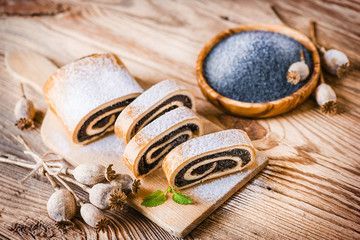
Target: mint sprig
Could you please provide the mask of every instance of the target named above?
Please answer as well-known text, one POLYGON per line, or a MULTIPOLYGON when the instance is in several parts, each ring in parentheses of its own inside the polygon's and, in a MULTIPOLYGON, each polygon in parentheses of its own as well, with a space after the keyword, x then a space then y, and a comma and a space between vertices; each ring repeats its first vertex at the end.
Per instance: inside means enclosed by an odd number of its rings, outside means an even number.
POLYGON ((193 200, 189 197, 185 195, 181 194, 177 192, 170 186, 164 191, 158 190, 143 199, 143 202, 140 204, 146 207, 154 207, 160 205, 166 201, 166 193, 168 192, 173 193, 172 198, 176 203, 183 205, 187 205, 193 203, 193 200))
POLYGON ((172 198, 173 200, 174 201, 179 204, 183 205, 187 205, 193 203, 193 200, 189 197, 185 195, 179 193, 173 190, 173 194, 172 198))
POLYGON ((144 201, 140 204, 147 207, 154 207, 159 205, 166 201, 166 197, 163 191, 159 190, 156 191, 142 200, 144 201))

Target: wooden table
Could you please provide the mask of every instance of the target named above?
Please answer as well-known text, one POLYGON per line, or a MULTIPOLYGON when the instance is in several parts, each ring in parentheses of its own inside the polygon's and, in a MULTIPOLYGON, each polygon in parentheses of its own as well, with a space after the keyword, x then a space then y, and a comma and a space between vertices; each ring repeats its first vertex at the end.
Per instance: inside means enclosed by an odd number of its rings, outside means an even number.
MULTIPOLYGON (((265 170, 232 197, 193 231, 186 238, 215 239, 360 239, 360 123, 360 82, 360 56, 360 1, 244 1, 145 1, 119 0, 70 2, 34 1, 20 4, 16 1, 1 1, 0 38, 0 120, 0 152, 12 154, 24 159, 30 159, 22 153, 22 146, 15 140, 15 136, 22 134, 29 139, 37 152, 42 153, 47 151, 41 143, 39 132, 39 125, 46 109, 42 96, 31 89, 25 88, 29 98, 35 102, 37 109, 37 130, 22 132, 14 126, 13 108, 20 96, 19 81, 9 74, 4 65, 4 54, 6 50, 21 49, 33 50, 48 57, 58 65, 62 65, 82 56, 97 52, 113 52, 119 55, 139 82, 146 88, 163 79, 172 78, 183 82, 195 92, 199 103, 198 112, 217 124, 227 128, 240 128, 247 131, 258 149, 265 151, 270 160, 265 170), (338 81, 334 76, 324 75, 329 83, 335 88, 341 112, 335 116, 322 115, 312 97, 292 112, 275 118, 256 120, 233 117, 221 112, 207 102, 197 86, 195 75, 195 64, 197 56, 203 45, 213 36, 219 32, 239 24, 262 22, 280 23, 269 8, 273 2, 288 24, 308 35, 309 19, 318 21, 318 35, 320 43, 329 48, 340 49, 348 55, 355 69, 347 78, 338 81)), ((98 234, 78 218, 74 220, 75 226, 64 231, 58 230, 46 211, 46 202, 53 190, 44 177, 38 176, 32 178, 23 185, 17 183, 29 170, 0 163, 0 238, 48 238, 52 236, 71 239, 105 237, 102 233, 98 234)), ((122 212, 107 214, 117 224, 108 237, 132 239, 169 239, 173 237, 131 208, 127 208, 122 212)))

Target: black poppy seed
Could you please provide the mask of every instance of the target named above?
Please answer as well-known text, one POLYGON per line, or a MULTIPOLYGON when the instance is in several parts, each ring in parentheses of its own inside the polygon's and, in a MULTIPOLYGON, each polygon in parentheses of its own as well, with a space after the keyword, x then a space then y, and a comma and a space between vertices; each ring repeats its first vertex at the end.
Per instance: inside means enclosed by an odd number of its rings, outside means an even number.
POLYGON ((209 53, 204 61, 203 74, 206 80, 211 87, 220 94, 226 97, 236 100, 244 102, 258 103, 272 101, 283 98, 290 95, 300 89, 309 80, 313 70, 313 63, 311 55, 308 49, 294 39, 278 33, 263 31, 252 31, 235 34, 219 42, 209 53), (301 48, 304 52, 305 60, 310 70, 309 77, 295 86, 287 82, 286 76, 288 69, 292 63, 300 61, 300 52, 301 48))

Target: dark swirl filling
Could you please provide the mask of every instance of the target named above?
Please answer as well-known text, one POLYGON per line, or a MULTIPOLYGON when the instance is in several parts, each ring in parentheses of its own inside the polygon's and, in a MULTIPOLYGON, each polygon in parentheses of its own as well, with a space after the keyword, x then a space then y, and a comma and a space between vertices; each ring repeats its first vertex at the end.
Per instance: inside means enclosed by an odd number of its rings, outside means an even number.
POLYGON ((241 167, 243 167, 249 163, 251 159, 251 155, 250 152, 244 149, 232 149, 232 150, 221 152, 215 153, 210 155, 204 156, 193 161, 187 165, 179 171, 175 178, 175 185, 178 187, 182 187, 198 181, 212 174, 224 171, 225 170, 233 168, 237 166, 238 162, 231 159, 223 159, 216 162, 207 163, 196 168, 189 174, 193 175, 201 175, 212 168, 215 163, 216 167, 212 171, 207 174, 196 179, 188 180, 184 179, 185 173, 193 166, 203 161, 214 158, 225 156, 233 156, 238 157, 242 159, 241 167))
POLYGON ((116 103, 112 105, 98 111, 89 117, 84 123, 81 127, 77 135, 78 140, 79 142, 83 142, 89 140, 93 138, 101 135, 105 133, 109 128, 113 126, 114 125, 110 125, 102 131, 98 133, 92 135, 88 135, 87 133, 87 129, 90 124, 98 117, 106 113, 115 109, 119 109, 120 110, 101 119, 93 125, 93 129, 105 127, 109 122, 112 116, 115 116, 115 120, 116 119, 123 109, 132 102, 135 98, 131 98, 121 102, 116 103))
POLYGON ((146 124, 146 125, 168 112, 177 108, 181 106, 177 105, 173 105, 154 116, 153 115, 160 109, 164 106, 167 105, 172 102, 177 101, 182 102, 183 106, 187 107, 191 109, 192 105, 192 101, 191 100, 188 96, 182 95, 176 95, 166 100, 161 104, 152 110, 137 122, 132 131, 130 137, 132 138, 140 129, 140 127, 144 127, 143 125, 146 120, 150 118, 152 119, 146 124))
POLYGON ((188 134, 184 134, 180 135, 178 134, 185 131, 190 130, 195 134, 199 134, 197 132, 199 129, 198 125, 194 124, 187 124, 183 126, 182 126, 165 136, 161 139, 150 146, 140 159, 138 167, 139 174, 142 175, 146 174, 155 167, 159 164, 159 162, 163 160, 163 159, 172 149, 191 138, 188 134), (163 145, 163 146, 152 153, 151 158, 158 158, 157 160, 149 164, 147 163, 146 159, 148 152, 152 150, 154 148, 166 142, 168 143, 163 145), (163 151, 169 146, 171 147, 166 151, 163 151), (178 135, 179 135, 179 136, 174 139, 173 138, 178 135))

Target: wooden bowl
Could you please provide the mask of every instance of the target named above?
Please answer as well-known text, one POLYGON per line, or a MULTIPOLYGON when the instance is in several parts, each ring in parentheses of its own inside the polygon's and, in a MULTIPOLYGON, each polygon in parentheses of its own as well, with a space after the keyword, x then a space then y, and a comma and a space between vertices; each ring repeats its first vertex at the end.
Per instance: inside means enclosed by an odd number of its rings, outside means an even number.
POLYGON ((206 44, 201 51, 197 59, 196 68, 198 83, 201 90, 208 100, 221 110, 228 113, 239 116, 255 118, 261 118, 270 117, 285 113, 293 109, 306 100, 315 88, 319 77, 320 69, 320 58, 315 46, 311 40, 301 33, 291 28, 282 25, 266 24, 252 24, 248 25, 241 25, 227 30, 217 35, 206 44), (308 49, 312 56, 313 60, 313 72, 311 77, 305 85, 289 96, 273 101, 261 103, 255 103, 243 102, 231 99, 221 95, 210 87, 203 75, 203 64, 208 54, 217 43, 234 34, 245 31, 267 31, 279 33, 294 39, 304 45, 308 49))

